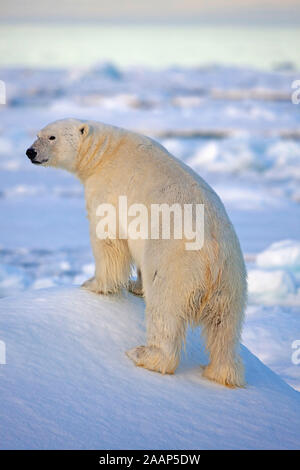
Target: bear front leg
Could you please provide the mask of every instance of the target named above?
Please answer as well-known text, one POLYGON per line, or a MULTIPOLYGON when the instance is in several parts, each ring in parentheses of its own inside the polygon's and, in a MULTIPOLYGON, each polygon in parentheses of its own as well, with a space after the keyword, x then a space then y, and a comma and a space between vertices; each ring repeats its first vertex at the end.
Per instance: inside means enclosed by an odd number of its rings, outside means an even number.
POLYGON ((131 258, 126 240, 110 240, 112 239, 101 240, 93 238, 92 240, 92 247, 95 260, 95 275, 90 279, 84 282, 81 287, 98 294, 109 294, 117 292, 121 287, 127 287, 131 266, 131 258))

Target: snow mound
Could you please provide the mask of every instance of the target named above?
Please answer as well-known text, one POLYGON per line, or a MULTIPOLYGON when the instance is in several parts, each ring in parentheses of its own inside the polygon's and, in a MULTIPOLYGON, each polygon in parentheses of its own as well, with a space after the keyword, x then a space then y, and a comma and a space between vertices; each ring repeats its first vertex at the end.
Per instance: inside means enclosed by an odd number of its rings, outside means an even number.
POLYGON ((77 288, 54 288, 49 290, 31 291, 22 296, 0 300, 0 340, 6 344, 6 364, 0 365, 0 447, 4 449, 59 449, 63 448, 136 449, 223 449, 240 448, 245 449, 298 448, 300 443, 299 435, 300 395, 263 364, 243 346, 242 353, 246 367, 247 385, 245 389, 231 390, 202 378, 200 365, 207 362, 199 337, 199 331, 189 332, 186 352, 175 375, 163 376, 134 366, 124 353, 127 349, 145 342, 144 301, 129 294, 112 297, 97 296, 77 288))

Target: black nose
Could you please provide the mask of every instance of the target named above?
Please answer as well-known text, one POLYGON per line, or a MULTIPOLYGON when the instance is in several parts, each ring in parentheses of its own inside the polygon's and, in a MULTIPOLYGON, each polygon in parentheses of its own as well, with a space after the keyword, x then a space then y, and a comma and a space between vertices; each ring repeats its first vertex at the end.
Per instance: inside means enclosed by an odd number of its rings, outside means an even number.
POLYGON ((36 149, 30 148, 28 148, 26 152, 26 154, 30 160, 32 160, 36 157, 37 153, 35 150, 36 149))

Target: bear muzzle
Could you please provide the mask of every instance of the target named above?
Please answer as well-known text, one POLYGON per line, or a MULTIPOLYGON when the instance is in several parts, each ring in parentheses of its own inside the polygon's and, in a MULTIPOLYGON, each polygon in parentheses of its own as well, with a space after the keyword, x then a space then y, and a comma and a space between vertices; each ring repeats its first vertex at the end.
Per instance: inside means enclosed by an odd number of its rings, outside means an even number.
POLYGON ((27 149, 26 154, 29 159, 30 159, 33 164, 41 164, 46 162, 46 160, 40 161, 36 160, 37 154, 36 150, 33 148, 31 147, 27 149))

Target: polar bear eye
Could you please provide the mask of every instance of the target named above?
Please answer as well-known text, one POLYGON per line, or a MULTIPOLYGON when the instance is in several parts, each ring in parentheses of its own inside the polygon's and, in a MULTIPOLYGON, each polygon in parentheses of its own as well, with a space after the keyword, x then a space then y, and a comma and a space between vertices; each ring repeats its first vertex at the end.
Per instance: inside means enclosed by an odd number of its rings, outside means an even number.
POLYGON ((49 140, 55 140, 56 137, 55 136, 51 136, 50 135, 49 140))

